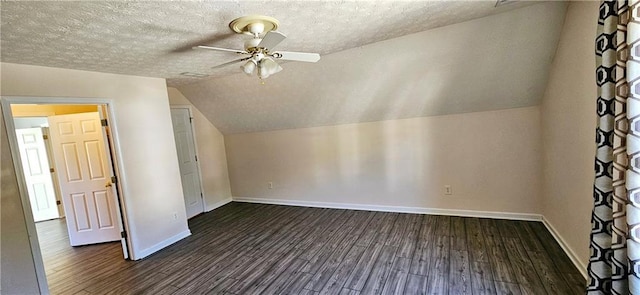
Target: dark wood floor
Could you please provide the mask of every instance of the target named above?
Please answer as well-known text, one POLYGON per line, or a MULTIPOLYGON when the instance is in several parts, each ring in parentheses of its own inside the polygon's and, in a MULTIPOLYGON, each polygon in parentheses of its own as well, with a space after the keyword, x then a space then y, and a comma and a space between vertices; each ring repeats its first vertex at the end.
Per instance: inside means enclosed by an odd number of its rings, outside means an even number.
POLYGON ((113 243, 73 248, 68 246, 64 221, 42 222, 37 225, 51 292, 57 294, 310 294, 583 294, 585 280, 541 223, 441 216, 295 207, 238 203, 232 203, 190 220, 191 236, 141 261, 123 261, 119 243, 113 243))

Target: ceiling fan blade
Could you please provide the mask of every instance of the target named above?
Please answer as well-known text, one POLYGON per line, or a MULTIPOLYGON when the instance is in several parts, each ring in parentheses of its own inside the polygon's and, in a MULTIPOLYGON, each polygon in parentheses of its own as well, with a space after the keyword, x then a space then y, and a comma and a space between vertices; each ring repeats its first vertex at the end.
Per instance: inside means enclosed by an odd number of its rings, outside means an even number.
POLYGON ((213 67, 211 68, 214 69, 221 68, 232 64, 244 61, 249 59, 252 57, 245 57, 247 58, 243 58, 227 62, 213 67))
POLYGON ((304 62, 316 62, 320 59, 320 55, 317 53, 309 53, 295 52, 281 51, 277 51, 273 56, 277 58, 283 60, 299 61, 304 62))
POLYGON ((269 31, 263 38, 261 42, 258 45, 258 47, 266 48, 268 50, 273 50, 273 48, 283 41, 286 37, 285 35, 279 32, 275 31, 269 31))
POLYGON ((201 45, 199 46, 194 46, 193 49, 202 49, 213 50, 218 51, 231 52, 239 54, 249 54, 248 52, 241 50, 230 49, 215 47, 201 45))

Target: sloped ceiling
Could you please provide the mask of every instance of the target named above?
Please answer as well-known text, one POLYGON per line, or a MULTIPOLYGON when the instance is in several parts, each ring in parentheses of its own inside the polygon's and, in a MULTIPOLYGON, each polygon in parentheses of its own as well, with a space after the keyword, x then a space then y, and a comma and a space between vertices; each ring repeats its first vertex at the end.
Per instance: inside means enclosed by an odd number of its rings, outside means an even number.
POLYGON ((564 19, 566 2, 542 3, 495 15, 412 34, 326 55, 316 64, 290 62, 283 64, 284 70, 260 83, 256 76, 248 77, 243 74, 234 74, 177 87, 219 129, 225 134, 331 125, 482 111, 538 105, 545 91, 549 70, 558 42, 564 19))
POLYGON ((168 85, 178 87, 224 134, 384 120, 527 106, 539 103, 546 84, 548 69, 556 47, 566 8, 565 2, 517 1, 495 7, 495 1, 235 1, 4 1, 0 3, 1 61, 15 63, 123 74, 167 78, 168 85), (257 13, 272 16, 280 20, 280 30, 289 37, 277 47, 282 50, 320 52, 323 59, 314 64, 288 62, 283 64, 283 71, 267 79, 264 86, 254 77, 245 77, 236 66, 215 69, 211 67, 237 58, 232 54, 190 49, 194 45, 205 44, 239 49, 245 36, 231 34, 227 23, 238 16, 257 13), (181 76, 181 72, 195 72, 210 75, 200 79, 181 76))

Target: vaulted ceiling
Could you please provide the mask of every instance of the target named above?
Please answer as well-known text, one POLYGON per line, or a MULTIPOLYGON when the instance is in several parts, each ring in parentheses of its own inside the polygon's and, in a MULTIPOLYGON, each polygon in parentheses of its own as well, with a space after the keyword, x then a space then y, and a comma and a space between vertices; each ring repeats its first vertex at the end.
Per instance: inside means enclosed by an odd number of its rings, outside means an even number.
POLYGON ((81 2, 51 1, 5 1, 0 4, 1 60, 7 62, 123 74, 167 78, 168 85, 177 87, 190 100, 225 134, 394 119, 535 105, 542 96, 564 18, 565 3, 517 2, 496 6, 494 1, 146 1, 89 1, 81 2), (246 36, 234 35, 228 28, 229 21, 245 14, 264 14, 280 19, 280 31, 289 36, 277 49, 320 53, 323 59, 314 64, 289 62, 283 64, 283 71, 266 79, 263 86, 257 78, 241 75, 237 66, 212 69, 211 67, 237 58, 231 53, 191 50, 191 46, 203 44, 240 49, 246 36), (210 75, 204 79, 180 76, 183 71, 210 75))

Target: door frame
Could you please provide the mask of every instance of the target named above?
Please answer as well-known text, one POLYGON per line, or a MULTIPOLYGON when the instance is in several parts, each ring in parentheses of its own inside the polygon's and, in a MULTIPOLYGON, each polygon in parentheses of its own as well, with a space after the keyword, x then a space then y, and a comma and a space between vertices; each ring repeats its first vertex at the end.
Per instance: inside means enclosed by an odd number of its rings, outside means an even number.
POLYGON ((124 196, 126 185, 126 180, 119 169, 122 165, 121 150, 119 143, 118 129, 113 108, 113 100, 104 98, 60 97, 5 96, 4 96, 0 96, 0 104, 9 142, 9 148, 12 158, 24 215, 36 276, 41 294, 48 294, 49 292, 44 263, 38 238, 37 231, 31 210, 31 207, 23 173, 23 168, 18 148, 18 144, 15 129, 14 118, 11 109, 11 105, 20 104, 70 105, 104 105, 110 127, 112 136, 111 141, 111 146, 106 142, 106 148, 111 150, 111 160, 114 165, 114 173, 118 180, 118 185, 120 189, 116 198, 120 205, 118 214, 121 228, 129 234, 126 240, 126 246, 129 256, 132 252, 132 242, 131 233, 128 221, 129 217, 126 210, 126 199, 124 196))
MULTIPOLYGON (((52 179, 56 196, 56 201, 61 203, 58 207, 59 218, 66 217, 62 203, 62 194, 59 186, 59 182, 58 171, 54 170, 51 174, 52 179)), ((52 167, 55 165, 52 152, 52 148, 50 140, 46 140, 45 145, 49 162, 49 166, 52 167)), ((49 127, 42 127, 43 134, 50 137, 50 132, 49 127)))
MULTIPOLYGON (((170 109, 187 109, 190 119, 191 117, 191 122, 190 127, 191 129, 195 153, 198 159, 196 162, 200 186, 203 210, 201 214, 207 212, 207 208, 208 208, 206 200, 204 196, 205 192, 203 184, 201 164, 201 159, 200 154, 198 148, 196 132, 195 128, 195 124, 193 124, 193 119, 194 121, 192 106, 186 105, 177 104, 175 105, 170 105, 170 109)), ((174 140, 175 142, 175 137, 174 140)))

